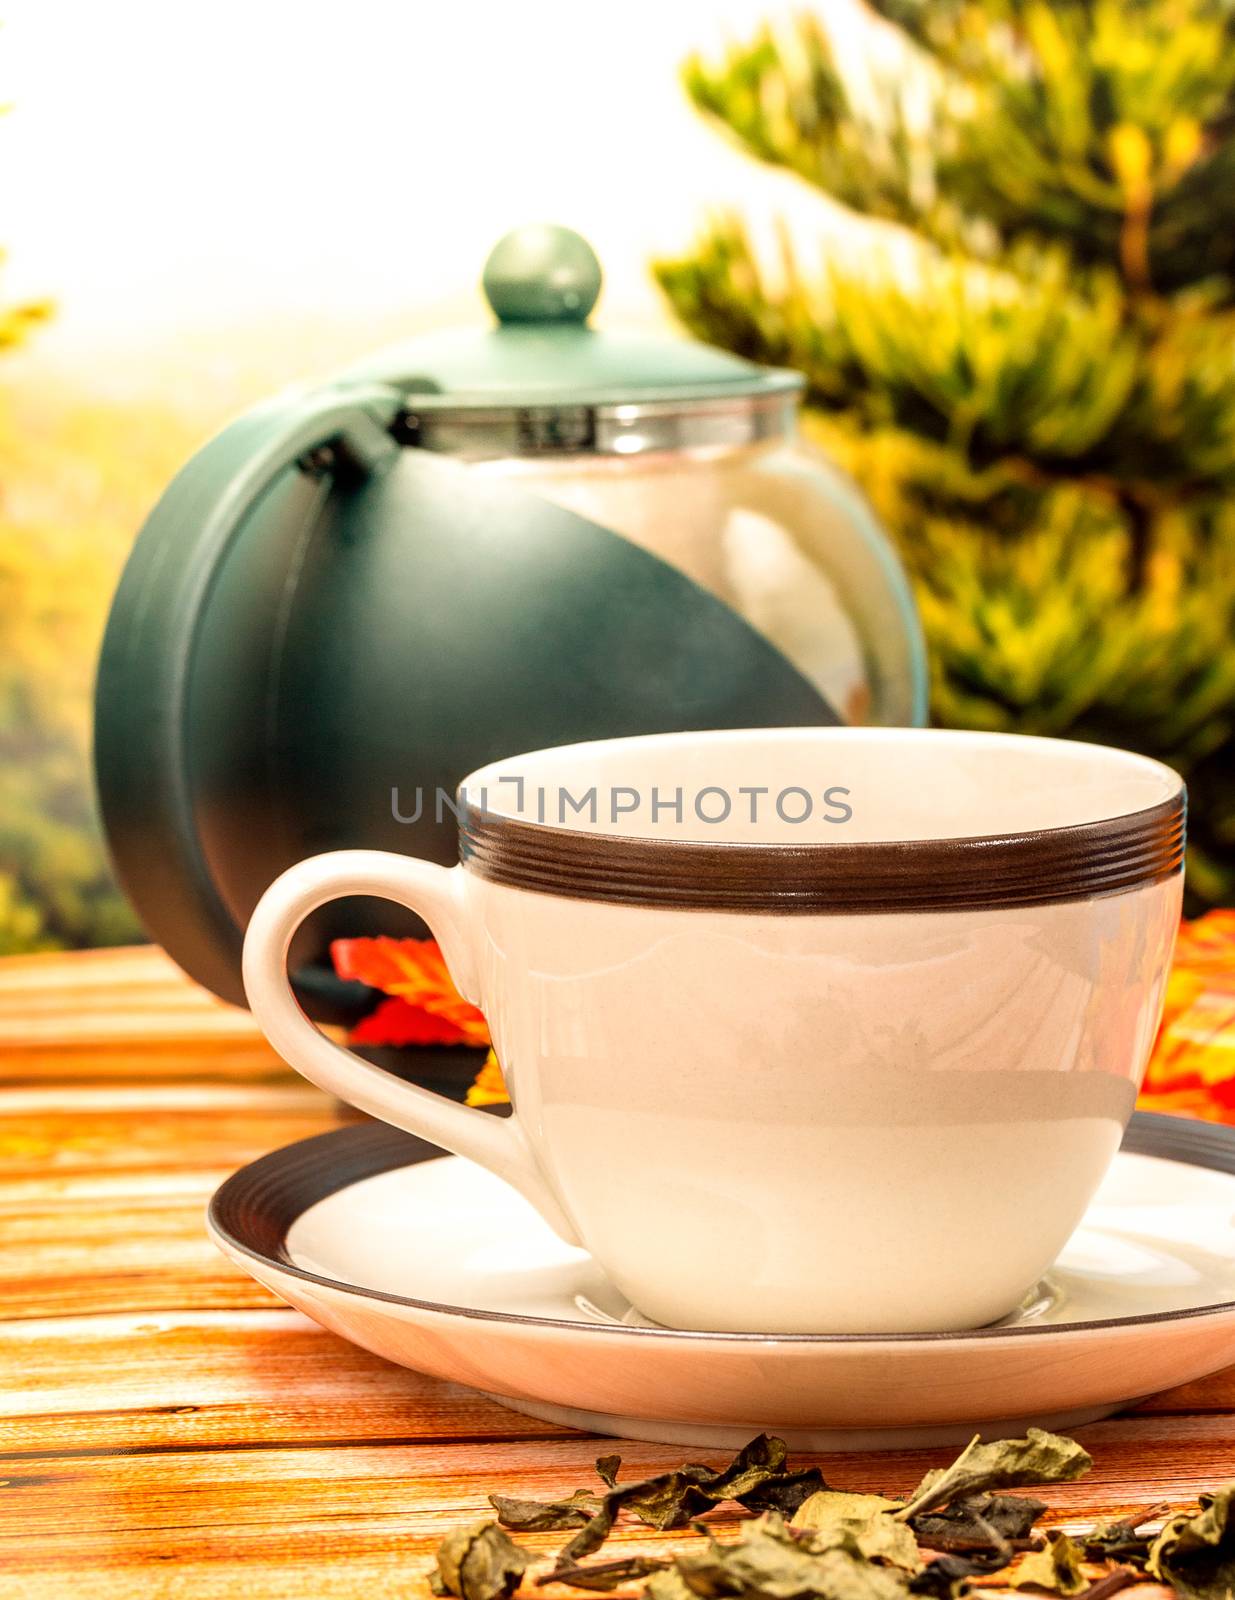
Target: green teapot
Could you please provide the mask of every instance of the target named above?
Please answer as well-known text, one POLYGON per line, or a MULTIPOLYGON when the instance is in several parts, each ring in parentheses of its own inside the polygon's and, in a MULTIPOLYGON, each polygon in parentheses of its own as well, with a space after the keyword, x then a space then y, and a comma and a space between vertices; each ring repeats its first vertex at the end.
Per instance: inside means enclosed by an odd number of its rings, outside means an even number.
MULTIPOLYGON (((465 772, 519 750, 648 731, 847 722, 922 723, 926 711, 924 642, 903 571, 856 489, 796 433, 803 380, 688 341, 607 334, 588 326, 602 278, 594 253, 575 232, 549 226, 518 229, 498 243, 483 271, 494 327, 425 335, 340 373, 323 386, 284 393, 240 418, 201 450, 174 479, 141 531, 113 601, 96 682, 95 761, 102 816, 118 875, 148 930, 195 979, 239 1002, 242 931, 261 891, 294 860, 336 846, 386 847, 447 862, 454 853, 453 787, 465 772)), ((423 933, 408 915, 382 902, 338 902, 305 923, 292 958, 301 1000, 316 1017, 339 1015, 347 992, 329 976, 328 942, 339 935, 423 933)))

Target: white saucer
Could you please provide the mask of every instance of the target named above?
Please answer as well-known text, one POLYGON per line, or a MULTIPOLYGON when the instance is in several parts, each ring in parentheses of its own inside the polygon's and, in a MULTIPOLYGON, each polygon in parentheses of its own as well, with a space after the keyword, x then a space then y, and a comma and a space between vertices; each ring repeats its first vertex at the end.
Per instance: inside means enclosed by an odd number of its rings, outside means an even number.
MULTIPOLYGON (((653 1327, 634 1314, 585 1254, 562 1244, 519 1196, 484 1170, 380 1124, 361 1124, 309 1139, 254 1162, 224 1183, 211 1203, 208 1226, 217 1244, 238 1265, 327 1328, 397 1363, 482 1390, 519 1412, 586 1430, 642 1440, 733 1447, 766 1429, 804 1450, 912 1447, 1040 1426, 1068 1429, 1235 1362, 1235 1129, 1138 1113, 1098 1197, 1049 1278, 1003 1324, 969 1333, 883 1336, 698 1333, 653 1327)), ((723 1252, 723 1240, 700 1240, 700 1248, 723 1252)))

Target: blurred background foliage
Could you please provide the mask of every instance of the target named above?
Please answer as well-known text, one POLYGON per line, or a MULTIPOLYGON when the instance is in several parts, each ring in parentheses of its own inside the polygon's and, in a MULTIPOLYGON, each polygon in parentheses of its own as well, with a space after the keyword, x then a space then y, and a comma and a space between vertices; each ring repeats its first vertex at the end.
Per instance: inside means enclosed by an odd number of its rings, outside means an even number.
MULTIPOLYGON (((8 393, 0 397, 0 434, 4 463, 3 498, 0 502, 0 953, 82 943, 105 943, 133 935, 136 925, 109 877, 84 778, 92 646, 99 635, 106 598, 130 534, 97 527, 98 541, 83 545, 79 530, 62 516, 69 474, 86 475, 98 440, 76 437, 71 423, 60 440, 24 428, 8 393)), ((0 353, 18 349, 53 309, 43 301, 0 309, 0 353)))
POLYGON ((138 923, 111 878, 93 806, 88 756, 94 664, 110 596, 137 526, 160 486, 180 463, 196 436, 170 413, 111 403, 48 404, 38 396, 0 390, 0 724, 0 953, 121 942, 142 938, 138 923))
POLYGON ((1235 45, 1235 4, 1221 0, 871 0, 881 31, 880 67, 855 80, 816 15, 764 30, 716 60, 691 58, 684 77, 692 102, 752 156, 797 175, 831 201, 880 224, 853 250, 807 250, 786 228, 771 259, 736 214, 713 215, 688 255, 658 263, 658 279, 692 333, 754 359, 798 368, 808 377, 809 428, 864 486, 894 534, 913 575, 933 660, 933 718, 944 724, 1075 736, 1137 748, 1178 766, 1192 787, 1190 885, 1193 907, 1235 898, 1235 45))
MULTIPOLYGON (((112 879, 93 801, 89 754, 94 666, 109 600, 136 529, 159 490, 200 436, 168 408, 43 395, 20 384, 0 388, 0 953, 129 942, 143 937, 135 916, 112 879)), ((0 307, 0 354, 16 352, 54 315, 54 306, 41 300, 0 307)))

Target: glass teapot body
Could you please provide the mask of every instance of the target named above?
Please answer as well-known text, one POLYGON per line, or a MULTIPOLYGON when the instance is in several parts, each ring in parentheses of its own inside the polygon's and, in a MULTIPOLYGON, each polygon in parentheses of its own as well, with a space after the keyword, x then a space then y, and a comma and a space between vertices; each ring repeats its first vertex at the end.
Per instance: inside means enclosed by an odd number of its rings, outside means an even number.
POLYGON ((926 718, 926 680, 923 649, 910 593, 898 560, 855 485, 793 430, 778 437, 626 454, 502 456, 473 463, 474 472, 502 478, 613 530, 664 560, 729 606, 772 643, 850 724, 920 725, 926 718))
POLYGON ((904 570, 857 487, 798 434, 801 375, 761 366, 693 341, 602 332, 587 324, 601 281, 600 267, 586 242, 568 229, 536 225, 516 230, 497 243, 484 270, 484 287, 497 322, 491 328, 433 333, 380 353, 349 371, 344 380, 380 384, 404 395, 407 443, 467 463, 484 477, 502 479, 612 530, 678 569, 766 637, 847 722, 920 725, 926 719, 927 677, 924 642, 904 570))

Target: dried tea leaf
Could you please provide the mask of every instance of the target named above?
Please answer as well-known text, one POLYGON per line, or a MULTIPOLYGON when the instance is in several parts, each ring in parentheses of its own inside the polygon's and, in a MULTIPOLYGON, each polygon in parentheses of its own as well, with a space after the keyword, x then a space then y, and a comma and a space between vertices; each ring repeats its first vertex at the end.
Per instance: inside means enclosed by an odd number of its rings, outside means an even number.
POLYGON ((900 1510, 903 1502, 873 1494, 828 1489, 817 1492, 804 1502, 792 1519, 792 1527, 796 1529, 812 1529, 826 1527, 838 1518, 850 1519, 868 1517, 874 1514, 900 1510))
POLYGON ((582 1489, 576 1491, 566 1500, 546 1502, 495 1495, 488 1497, 497 1514, 499 1522, 505 1527, 524 1532, 556 1531, 586 1524, 601 1509, 602 1501, 600 1496, 582 1489))
POLYGON ((521 1550, 495 1522, 480 1522, 449 1535, 437 1551, 437 1568, 430 1574, 429 1581, 434 1594, 456 1596, 460 1600, 507 1600, 518 1587, 523 1574, 531 1559, 527 1552, 521 1550))
POLYGON ((623 1507, 639 1520, 660 1531, 685 1526, 693 1517, 710 1508, 717 1501, 693 1475, 694 1469, 688 1466, 638 1484, 620 1486, 605 1497, 607 1502, 614 1502, 614 1511, 623 1507))
POLYGON ((619 1505, 609 1505, 610 1496, 603 1501, 600 1509, 560 1551, 557 1560, 557 1566, 567 1566, 581 1562, 601 1547, 612 1531, 619 1505))
POLYGON ((563 1584, 586 1590, 606 1592, 670 1568, 672 1564, 671 1560, 647 1556, 632 1555, 608 1561, 581 1565, 560 1566, 537 1579, 537 1585, 563 1584))
POLYGON ((978 1434, 950 1467, 928 1472, 906 1505, 895 1515, 906 1521, 960 1498, 992 1490, 1039 1484, 1070 1481, 1083 1475, 1093 1463, 1087 1452, 1074 1441, 1030 1427, 1025 1438, 1001 1440, 983 1444, 978 1434))
POLYGON ((1148 1560, 1150 1548, 1157 1534, 1139 1531, 1145 1524, 1160 1519, 1170 1511, 1165 1503, 1146 1507, 1108 1524, 1098 1525, 1087 1534, 1077 1537, 1090 1560, 1114 1560, 1130 1563, 1136 1567, 1144 1567, 1148 1560))
POLYGON ((966 1557, 947 1553, 933 1560, 910 1580, 911 1593, 929 1596, 934 1600, 956 1600, 967 1591, 971 1579, 997 1571, 1005 1562, 997 1558, 966 1557))
POLYGON ((1026 1556, 1010 1580, 1012 1587, 1038 1589, 1069 1597, 1082 1594, 1090 1585, 1081 1567, 1083 1549, 1065 1533, 1052 1529, 1047 1535, 1047 1544, 1044 1550, 1026 1556))
POLYGON ((1001 1494, 984 1494, 958 1499, 942 1511, 922 1513, 910 1519, 910 1524, 921 1543, 942 1553, 963 1555, 985 1553, 1009 1558, 1019 1548, 1024 1548, 1034 1524, 1047 1508, 1044 1503, 1030 1497, 1001 1494))
POLYGON ((596 1459, 595 1466, 597 1473, 610 1489, 617 1487, 617 1474, 620 1469, 622 1457, 618 1454, 607 1454, 596 1459))
POLYGON ((688 1467, 645 1480, 615 1487, 602 1497, 597 1510, 562 1551, 558 1562, 579 1562, 599 1549, 612 1532, 619 1511, 625 1508, 641 1521, 661 1532, 686 1526, 699 1513, 710 1509, 716 1502, 707 1489, 699 1484, 694 1474, 704 1470, 715 1477, 713 1470, 688 1467))
POLYGON ((744 1494, 736 1497, 745 1508, 753 1512, 775 1511, 787 1517, 792 1517, 800 1507, 816 1494, 827 1489, 827 1483, 818 1467, 810 1467, 794 1472, 777 1473, 768 1477, 744 1494))
MULTIPOLYGON (((680 1553, 675 1559, 675 1570, 690 1593, 708 1600, 730 1597, 734 1600, 907 1600, 908 1575, 896 1568, 879 1565, 848 1549, 830 1548, 818 1553, 796 1538, 778 1513, 770 1513, 743 1526, 736 1541, 723 1544, 711 1539, 704 1550, 680 1553)), ((680 1592, 654 1581, 648 1586, 651 1600, 681 1600, 680 1592)))
POLYGON ((870 1561, 896 1567, 915 1575, 924 1565, 911 1529, 882 1513, 877 1513, 864 1522, 837 1523, 829 1530, 821 1530, 806 1537, 810 1547, 821 1552, 822 1548, 841 1548, 870 1561))
POLYGON ((914 1574, 922 1568, 922 1562, 913 1532, 906 1524, 894 1520, 888 1513, 899 1508, 899 1502, 874 1495, 853 1494, 840 1491, 823 1491, 810 1496, 793 1518, 792 1529, 802 1534, 802 1542, 815 1554, 830 1548, 842 1548, 871 1561, 880 1561, 914 1574))
POLYGON ((793 1472, 786 1471, 787 1446, 782 1439, 761 1434, 752 1440, 740 1451, 728 1468, 717 1474, 706 1468, 686 1468, 709 1475, 700 1484, 714 1504, 730 1498, 750 1510, 774 1510, 791 1515, 811 1494, 828 1487, 819 1468, 808 1468, 793 1472))
POLYGON ((1216 1493, 1199 1496, 1200 1510, 1195 1514, 1184 1512, 1170 1519, 1150 1546, 1147 1571, 1154 1577, 1168 1584, 1187 1600, 1235 1600, 1235 1490, 1234 1486, 1216 1493))
MULTIPOLYGON (((762 1434, 751 1440, 722 1471, 696 1462, 636 1483, 616 1484, 617 1457, 600 1458, 614 1476, 614 1485, 600 1500, 594 1515, 563 1550, 560 1562, 579 1562, 599 1549, 612 1530, 619 1511, 623 1508, 648 1525, 661 1531, 679 1528, 724 1500, 736 1500, 749 1510, 782 1509, 782 1504, 794 1511, 810 1494, 827 1485, 817 1467, 789 1473, 784 1467, 788 1449, 783 1440, 762 1434)), ((596 1469, 608 1481, 599 1461, 596 1469)))

